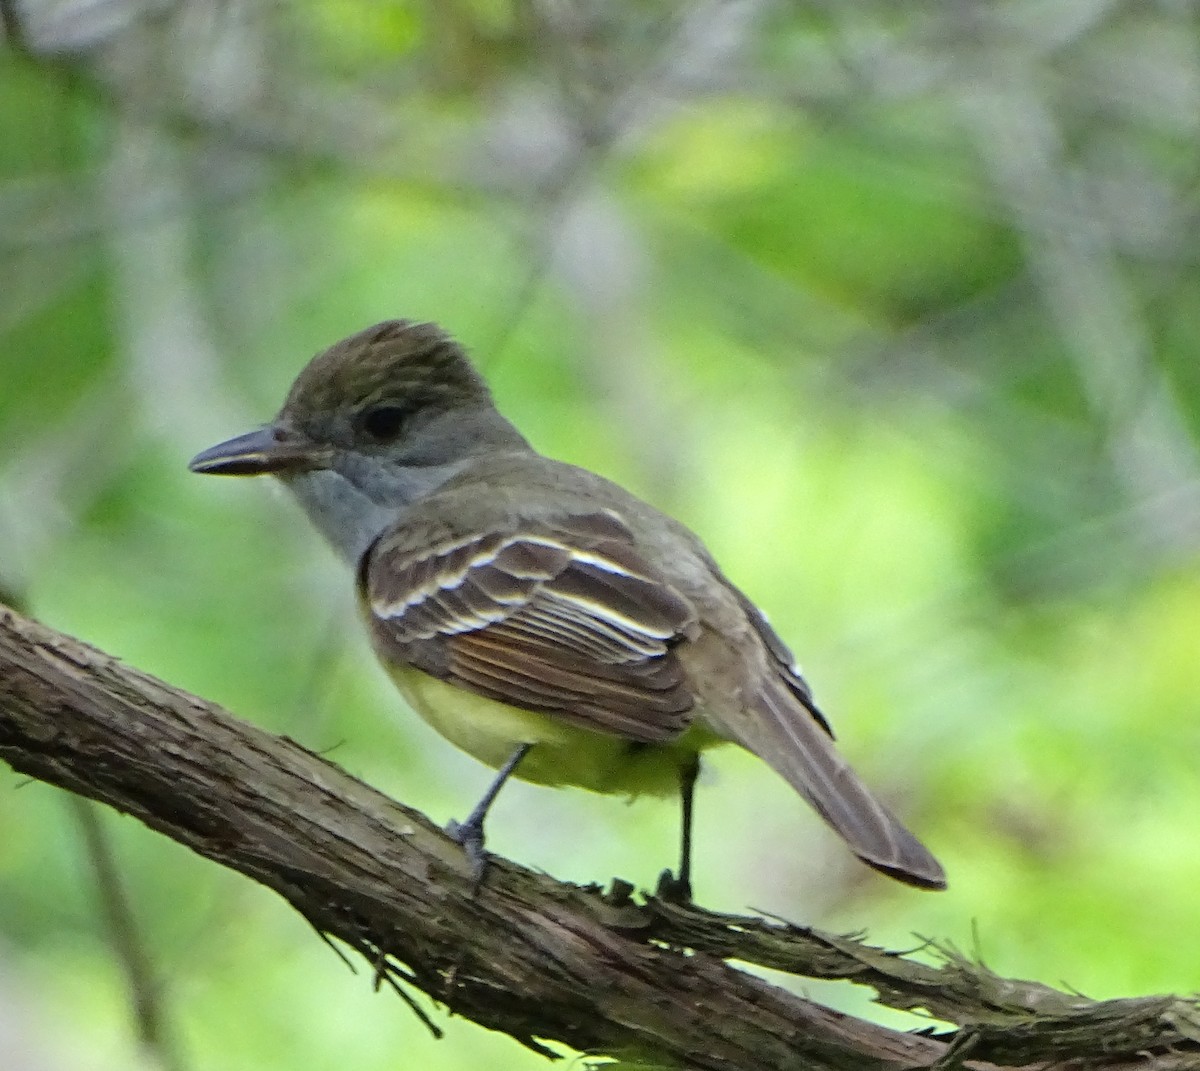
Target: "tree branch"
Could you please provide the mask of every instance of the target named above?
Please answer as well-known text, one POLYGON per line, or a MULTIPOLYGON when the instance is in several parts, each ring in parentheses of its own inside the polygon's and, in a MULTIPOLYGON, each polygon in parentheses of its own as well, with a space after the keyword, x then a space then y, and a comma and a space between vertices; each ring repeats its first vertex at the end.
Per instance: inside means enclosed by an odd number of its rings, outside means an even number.
POLYGON ((727 916, 568 885, 497 859, 476 896, 469 864, 458 846, 421 814, 388 799, 285 737, 276 737, 62 634, 0 607, 0 757, 23 773, 111 805, 205 856, 277 891, 319 931, 352 947, 385 979, 416 986, 445 1007, 549 1055, 544 1039, 577 1049, 711 1071, 794 1069, 898 1069, 933 1065, 982 1069, 1068 1062, 1077 1067, 1162 1069, 1200 1066, 1200 1015, 1194 1002, 1169 997, 1093 1002, 1036 984, 1004 980, 944 949, 938 967, 845 938, 756 919, 727 916), (959 1027, 936 1036, 898 1032, 826 1009, 726 964, 729 957, 810 977, 846 978, 875 987, 881 1003, 927 1011, 959 1027))

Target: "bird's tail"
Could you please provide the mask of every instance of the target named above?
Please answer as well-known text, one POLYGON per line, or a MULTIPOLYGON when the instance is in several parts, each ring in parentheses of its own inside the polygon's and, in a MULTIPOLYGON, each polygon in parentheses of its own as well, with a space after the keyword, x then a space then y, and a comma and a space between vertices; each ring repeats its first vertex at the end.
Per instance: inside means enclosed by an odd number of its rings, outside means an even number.
POLYGON ((844 758, 837 751, 818 714, 780 678, 764 683, 742 722, 731 735, 740 743, 768 763, 800 793, 865 863, 902 882, 926 889, 945 889, 945 872, 935 858, 864 785, 844 758))

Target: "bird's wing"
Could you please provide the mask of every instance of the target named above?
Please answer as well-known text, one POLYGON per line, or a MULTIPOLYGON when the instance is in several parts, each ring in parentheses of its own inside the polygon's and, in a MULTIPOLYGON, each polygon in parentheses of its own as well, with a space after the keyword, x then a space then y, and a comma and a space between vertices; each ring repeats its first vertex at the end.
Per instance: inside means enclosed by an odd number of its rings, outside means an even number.
POLYGON ((460 536, 417 531, 401 526, 384 535, 367 553, 360 569, 360 591, 376 644, 386 658, 401 661, 471 691, 523 708, 550 713, 588 728, 643 742, 666 742, 681 734, 691 722, 694 700, 672 647, 696 632, 696 616, 692 606, 648 565, 635 549, 633 537, 614 512, 599 511, 460 536))
POLYGON ((770 654, 773 665, 785 687, 797 698, 804 709, 831 739, 835 736, 828 721, 815 703, 811 688, 804 677, 791 650, 770 624, 765 613, 737 588, 726 580, 726 584, 733 593, 770 654))

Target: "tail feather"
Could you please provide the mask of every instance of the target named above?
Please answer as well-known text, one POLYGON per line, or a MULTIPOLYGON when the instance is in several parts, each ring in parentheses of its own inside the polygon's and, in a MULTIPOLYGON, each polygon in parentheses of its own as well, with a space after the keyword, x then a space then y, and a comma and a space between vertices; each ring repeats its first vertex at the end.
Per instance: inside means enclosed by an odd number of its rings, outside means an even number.
POLYGON ((862 861, 896 879, 921 888, 945 889, 945 872, 935 858, 869 790, 835 748, 829 734, 782 680, 772 680, 761 689, 753 701, 755 717, 745 718, 734 735, 738 742, 768 763, 800 793, 862 861))

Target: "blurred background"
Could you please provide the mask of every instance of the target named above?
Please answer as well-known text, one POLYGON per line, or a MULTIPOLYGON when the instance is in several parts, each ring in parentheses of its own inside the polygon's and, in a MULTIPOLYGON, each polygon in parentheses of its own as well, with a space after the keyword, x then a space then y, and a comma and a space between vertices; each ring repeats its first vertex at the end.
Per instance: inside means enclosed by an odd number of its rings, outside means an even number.
MULTIPOLYGON (((318 0, 300 5, 244 0, 4 0, 0 87, 0 584, 45 621, 319 751, 440 822, 466 814, 490 776, 407 713, 368 655, 354 618, 349 575, 268 482, 197 479, 184 466, 195 451, 270 418, 310 354, 378 319, 435 319, 459 336, 482 364, 505 411, 543 451, 612 476, 691 525, 793 646, 854 763, 946 863, 951 889, 939 896, 907 890, 861 867, 775 775, 743 753, 715 753, 699 789, 697 892, 705 906, 769 912, 904 948, 941 938, 1007 973, 1106 997, 1200 989, 1194 934, 1200 931, 1200 245, 1200 12, 1180 0, 1026 0, 1009 3, 733 0, 608 5, 576 0, 318 0)), ((352 974, 278 898, 110 812, 97 815, 161 989, 162 1042, 142 1045, 81 814, 63 794, 0 769, 0 1060, 8 1070, 545 1067, 509 1039, 437 1013, 449 1036, 437 1044, 396 998, 352 974)), ((500 797, 488 843, 523 863, 576 882, 623 876, 645 888, 676 856, 677 808, 515 785, 500 797)), ((854 987, 802 984, 804 993, 903 1026, 854 987)))

